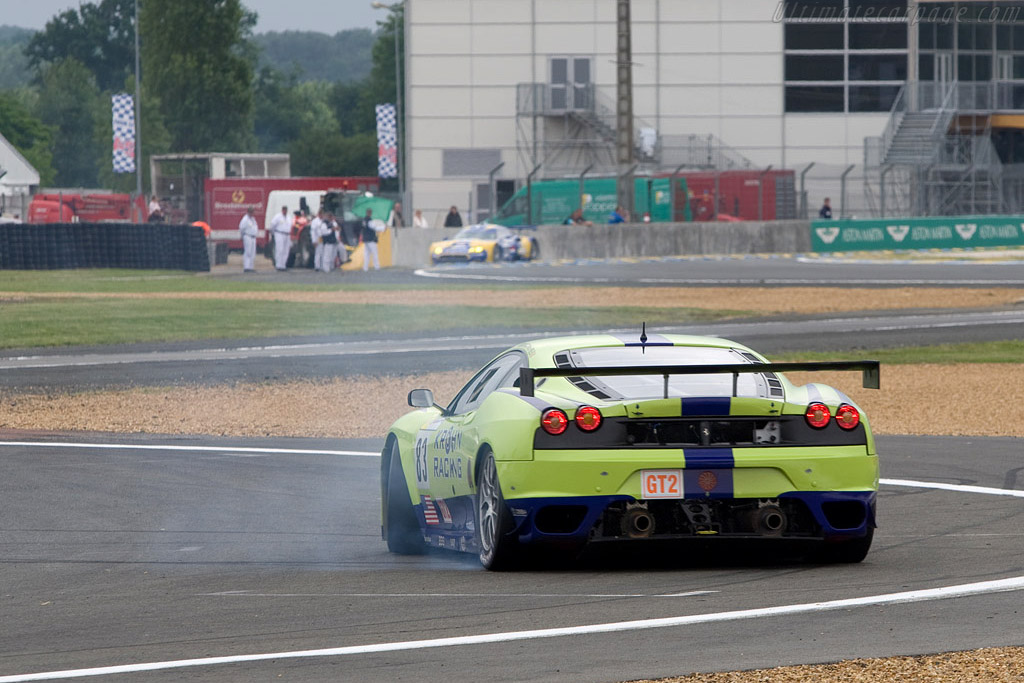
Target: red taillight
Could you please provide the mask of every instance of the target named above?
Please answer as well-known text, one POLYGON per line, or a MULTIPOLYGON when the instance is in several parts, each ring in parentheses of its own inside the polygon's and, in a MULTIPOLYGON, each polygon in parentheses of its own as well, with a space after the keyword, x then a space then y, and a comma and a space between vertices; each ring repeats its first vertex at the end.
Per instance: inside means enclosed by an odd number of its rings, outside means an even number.
POLYGON ((805 414, 808 424, 815 428, 823 428, 828 425, 831 415, 829 408, 824 403, 816 402, 809 405, 805 414))
POLYGON ((860 419, 859 413, 856 408, 848 404, 844 404, 837 409, 836 416, 836 421, 839 426, 846 430, 852 430, 858 426, 860 419))
POLYGON ((565 412, 559 409, 548 409, 541 415, 541 427, 548 433, 554 435, 562 434, 568 428, 569 420, 565 412))
POLYGON ((601 424, 602 420, 602 416, 600 412, 597 408, 590 406, 584 406, 577 410, 575 418, 576 423, 580 429, 587 432, 591 432, 597 429, 601 424))

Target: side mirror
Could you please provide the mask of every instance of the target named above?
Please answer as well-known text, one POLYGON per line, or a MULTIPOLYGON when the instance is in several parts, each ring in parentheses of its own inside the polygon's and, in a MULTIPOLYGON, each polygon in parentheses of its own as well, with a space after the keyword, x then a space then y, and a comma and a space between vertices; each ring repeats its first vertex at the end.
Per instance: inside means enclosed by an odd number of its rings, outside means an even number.
POLYGON ((418 389, 410 391, 408 398, 408 403, 411 407, 422 408, 428 408, 434 406, 434 398, 431 390, 427 389, 418 389))

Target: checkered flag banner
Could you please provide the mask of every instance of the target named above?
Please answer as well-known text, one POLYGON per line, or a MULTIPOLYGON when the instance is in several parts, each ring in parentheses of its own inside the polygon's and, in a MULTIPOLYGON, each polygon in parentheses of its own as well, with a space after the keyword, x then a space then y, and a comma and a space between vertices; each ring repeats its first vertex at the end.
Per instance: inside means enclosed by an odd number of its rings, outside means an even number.
POLYGON ((381 104, 376 106, 376 117, 378 144, 378 173, 380 178, 396 178, 398 174, 397 163, 397 137, 396 110, 394 104, 381 104))
POLYGON ((129 94, 112 94, 113 159, 113 172, 118 173, 132 173, 136 171, 135 158, 135 126, 133 97, 129 94))

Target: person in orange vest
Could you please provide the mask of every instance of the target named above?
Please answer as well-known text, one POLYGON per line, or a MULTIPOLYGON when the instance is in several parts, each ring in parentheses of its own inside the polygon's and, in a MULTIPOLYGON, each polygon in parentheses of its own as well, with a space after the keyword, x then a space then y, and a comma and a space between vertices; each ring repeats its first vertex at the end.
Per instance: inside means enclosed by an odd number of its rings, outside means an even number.
POLYGON ((204 233, 206 239, 209 240, 211 235, 211 229, 209 225, 205 222, 196 220, 191 225, 200 227, 203 229, 204 233))

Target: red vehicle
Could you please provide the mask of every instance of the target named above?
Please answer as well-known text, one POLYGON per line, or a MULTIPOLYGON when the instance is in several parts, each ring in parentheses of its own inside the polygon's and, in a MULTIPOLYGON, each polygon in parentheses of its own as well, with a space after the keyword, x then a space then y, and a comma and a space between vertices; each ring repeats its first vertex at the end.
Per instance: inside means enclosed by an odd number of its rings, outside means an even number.
POLYGON ((132 196, 128 194, 116 194, 78 190, 66 192, 51 192, 33 195, 28 209, 27 222, 35 224, 79 222, 144 222, 146 215, 146 205, 143 197, 138 197, 133 205, 132 196))
MULTIPOLYGON (((772 170, 767 172, 756 170, 736 171, 683 171, 678 174, 686 180, 687 197, 677 196, 675 205, 678 213, 689 203, 693 221, 746 221, 791 219, 796 217, 796 203, 794 170, 772 170)), ((680 215, 675 220, 684 220, 680 215)))
MULTIPOLYGON (((286 178, 246 177, 246 178, 206 179, 204 183, 205 189, 205 217, 211 228, 211 241, 226 242, 231 249, 242 249, 238 225, 247 208, 253 207, 259 230, 257 246, 260 250, 266 245, 267 239, 265 220, 268 200, 272 191, 300 191, 320 194, 332 190, 366 191, 375 192, 379 190, 379 177, 290 177, 286 178)), ((298 210, 300 206, 289 207, 290 211, 298 210)))

